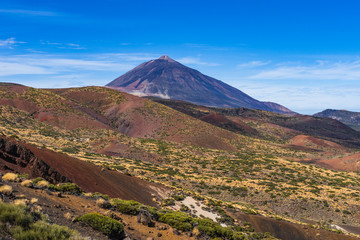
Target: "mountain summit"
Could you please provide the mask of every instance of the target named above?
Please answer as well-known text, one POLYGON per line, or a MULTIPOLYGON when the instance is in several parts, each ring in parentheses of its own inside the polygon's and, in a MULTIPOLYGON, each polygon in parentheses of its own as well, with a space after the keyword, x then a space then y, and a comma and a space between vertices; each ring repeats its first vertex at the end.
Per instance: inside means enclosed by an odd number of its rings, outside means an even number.
POLYGON ((106 86, 138 96, 153 96, 168 99, 172 99, 185 101, 200 105, 215 107, 236 108, 243 107, 264 110, 286 114, 292 114, 292 111, 278 104, 258 101, 239 90, 221 81, 205 75, 194 69, 187 67, 163 54, 160 58, 143 63, 135 68, 109 83, 106 86))

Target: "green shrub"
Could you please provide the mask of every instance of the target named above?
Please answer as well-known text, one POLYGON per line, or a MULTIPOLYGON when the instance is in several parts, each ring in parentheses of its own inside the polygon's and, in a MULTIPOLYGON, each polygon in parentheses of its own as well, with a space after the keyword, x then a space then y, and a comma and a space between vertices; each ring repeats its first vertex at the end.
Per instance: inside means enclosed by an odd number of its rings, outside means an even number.
POLYGON ((63 152, 75 154, 79 153, 79 149, 78 149, 74 147, 66 147, 61 149, 63 152))
POLYGON ((75 221, 83 222, 90 225, 93 229, 100 231, 111 238, 118 239, 122 239, 125 237, 124 232, 124 228, 122 224, 115 220, 109 217, 101 215, 97 213, 90 213, 77 218, 75 221))
POLYGON ((183 201, 185 198, 185 196, 181 195, 173 195, 172 197, 177 201, 183 201))
POLYGON ((75 194, 78 194, 83 192, 82 190, 77 184, 73 183, 61 183, 56 185, 50 184, 48 188, 53 190, 63 192, 75 194))
POLYGON ((111 204, 115 206, 119 212, 131 215, 137 215, 142 205, 142 204, 133 200, 127 200, 115 199, 111 199, 111 204))
POLYGON ((350 215, 351 213, 351 212, 347 210, 343 210, 342 212, 344 213, 342 214, 346 214, 350 215))
POLYGON ((106 200, 109 200, 110 199, 109 195, 98 193, 100 192, 96 192, 91 195, 92 198, 99 198, 100 197, 106 200))
POLYGON ((210 219, 198 219, 198 223, 199 223, 197 227, 200 232, 207 235, 211 237, 223 237, 229 239, 231 239, 233 232, 230 227, 223 227, 216 223, 210 219))
POLYGON ((32 180, 32 181, 34 185, 38 185, 36 184, 39 182, 44 180, 46 180, 41 177, 38 177, 32 180))
POLYGON ((74 231, 70 230, 68 227, 55 224, 51 224, 51 225, 43 221, 38 221, 32 225, 30 229, 26 230, 25 230, 20 227, 15 227, 11 232, 15 239, 20 240, 27 240, 31 239, 48 240, 52 239, 55 240, 64 240, 68 239, 72 236, 74 231))
POLYGON ((167 198, 169 199, 163 199, 162 202, 162 206, 174 206, 175 204, 175 200, 171 198, 167 198))
POLYGON ((42 220, 36 222, 36 220, 41 218, 40 214, 36 213, 30 213, 29 209, 22 205, 16 205, 4 203, 0 203, 0 235, 5 233, 13 237, 18 240, 58 240, 56 239, 64 240, 79 235, 76 231, 72 230, 67 227, 54 224, 50 224, 42 220))
POLYGON ((161 216, 160 215, 159 221, 162 222, 166 223, 172 227, 182 231, 189 231, 193 229, 193 224, 195 223, 194 218, 182 212, 167 211, 166 213, 161 216))

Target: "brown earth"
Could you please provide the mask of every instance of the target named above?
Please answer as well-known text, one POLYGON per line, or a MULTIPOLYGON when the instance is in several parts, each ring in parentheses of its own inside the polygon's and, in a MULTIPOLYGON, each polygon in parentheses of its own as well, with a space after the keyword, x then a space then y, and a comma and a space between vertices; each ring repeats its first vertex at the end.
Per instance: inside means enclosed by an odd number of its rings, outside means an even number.
POLYGON ((8 105, 20 110, 27 112, 33 118, 51 125, 71 130, 78 128, 103 129, 109 129, 110 127, 89 114, 83 113, 84 109, 72 102, 59 96, 57 96, 48 91, 26 87, 26 86, 17 85, 15 86, 0 86, 0 105, 8 105), (31 92, 35 90, 35 93, 31 92))
POLYGON ((344 171, 360 171, 360 153, 355 153, 357 154, 351 154, 347 156, 337 158, 327 159, 323 159, 317 162, 325 164, 329 166, 333 169, 344 171))
POLYGON ((0 140, 0 165, 2 171, 12 171, 20 173, 28 173, 32 178, 37 177, 42 177, 52 183, 67 182, 71 181, 77 184, 86 192, 99 192, 114 197, 130 200, 135 200, 145 204, 154 206, 153 197, 155 196, 162 197, 157 193, 168 189, 161 185, 147 182, 135 177, 129 176, 116 171, 104 169, 99 166, 71 157, 65 154, 55 152, 45 149, 40 149, 28 144, 21 143, 14 140, 7 139, 2 137, 0 140))
POLYGON ((250 223, 255 230, 255 232, 269 232, 274 236, 280 239, 285 240, 352 240, 359 239, 354 237, 329 231, 322 229, 317 229, 307 226, 279 220, 258 215, 247 215, 241 212, 231 213, 231 214, 235 219, 242 222, 246 221, 246 222, 250 223))
POLYGON ((221 114, 212 112, 207 115, 204 116, 199 118, 201 120, 214 125, 230 131, 233 131, 237 133, 240 133, 248 135, 256 136, 258 133, 254 128, 252 128, 240 119, 231 120, 225 116, 221 114))
POLYGON ((325 151, 337 152, 338 153, 343 152, 347 152, 348 150, 344 147, 336 143, 322 139, 321 139, 306 135, 297 135, 289 140, 289 145, 296 146, 313 149, 325 151))

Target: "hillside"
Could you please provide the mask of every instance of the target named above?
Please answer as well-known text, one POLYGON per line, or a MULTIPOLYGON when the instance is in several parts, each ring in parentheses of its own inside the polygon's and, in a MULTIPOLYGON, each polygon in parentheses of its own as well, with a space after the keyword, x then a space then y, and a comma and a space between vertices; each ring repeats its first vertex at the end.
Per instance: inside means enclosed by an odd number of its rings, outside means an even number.
POLYGON ((298 115, 288 116, 261 110, 241 108, 210 108, 196 105, 181 101, 165 100, 155 98, 151 98, 155 101, 170 107, 176 110, 184 113, 217 126, 235 132, 259 138, 280 141, 288 140, 300 134, 312 136, 335 142, 346 147, 356 148, 360 148, 360 134, 356 131, 346 125, 335 119, 331 119, 297 114, 298 115))
POLYGON ((353 112, 345 110, 339 110, 327 109, 323 111, 315 114, 312 116, 319 117, 325 117, 338 120, 339 121, 349 126, 358 131, 360 131, 360 113, 358 112, 353 112))
MULTIPOLYGON (((101 212, 87 196, 95 192, 125 199, 135 200, 144 204, 157 207, 156 214, 172 211, 166 215, 170 219, 153 217, 158 227, 164 224, 181 232, 179 236, 172 231, 162 232, 173 239, 190 239, 196 235, 200 239, 207 239, 212 233, 196 227, 203 211, 212 216, 217 215, 211 224, 226 224, 230 228, 220 230, 255 239, 273 239, 268 235, 255 234, 267 232, 280 239, 337 239, 354 239, 350 236, 339 233, 339 228, 345 233, 360 234, 359 216, 360 180, 358 173, 336 171, 335 169, 356 170, 358 152, 345 146, 350 140, 338 138, 339 143, 327 139, 325 135, 320 138, 315 136, 331 126, 341 126, 333 129, 333 139, 338 135, 356 140, 353 130, 334 120, 315 118, 321 127, 319 131, 310 131, 308 123, 309 116, 287 116, 259 110, 210 108, 176 101, 166 100, 170 107, 155 102, 106 88, 98 87, 41 90, 17 86, 2 86, 2 103, 0 107, 0 171, 18 173, 31 179, 41 177, 53 184, 76 183, 85 193, 64 197, 75 202, 74 211, 78 216, 93 210, 101 212), (68 125, 58 121, 44 120, 31 113, 35 110, 50 113, 58 119, 63 119, 68 125), (175 225, 173 219, 181 215, 181 225, 175 225), (85 121, 70 124, 75 119, 85 121), (56 101, 63 103, 56 109, 56 101), (302 128, 290 128, 299 124, 302 128)), ((142 228, 126 214, 120 217, 131 222, 128 233, 141 232, 142 236, 157 238, 158 228, 142 228)), ((44 207, 52 218, 86 233, 80 226, 59 216, 59 209, 44 207)), ((23 192, 42 199, 46 197, 31 189, 23 192)), ((115 214, 119 214, 114 202, 110 210, 115 214)), ((55 195, 51 199, 57 195, 51 188, 44 191, 55 195)), ((11 203, 15 197, 4 197, 6 201, 11 203)), ((15 182, 12 187, 18 188, 15 182)))

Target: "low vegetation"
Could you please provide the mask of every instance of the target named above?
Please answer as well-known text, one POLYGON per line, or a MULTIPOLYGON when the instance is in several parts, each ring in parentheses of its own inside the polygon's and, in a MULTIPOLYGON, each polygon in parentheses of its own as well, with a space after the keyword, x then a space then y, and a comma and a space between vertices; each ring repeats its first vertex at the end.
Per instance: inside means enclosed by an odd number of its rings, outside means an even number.
POLYGON ((56 240, 75 239, 81 239, 76 231, 72 230, 67 227, 49 223, 42 219, 40 214, 32 212, 27 208, 23 205, 16 205, 5 203, 0 203, 0 235, 5 236, 10 236, 18 240, 29 240, 33 239, 44 240, 56 240))
POLYGON ((122 224, 115 220, 109 217, 101 215, 97 213, 89 213, 77 218, 75 221, 80 222, 87 224, 93 228, 94 229, 99 231, 113 239, 122 239, 125 237, 124 232, 124 228, 122 224))
POLYGON ((56 185, 52 184, 49 184, 48 188, 51 190, 67 193, 72 194, 79 194, 83 192, 82 190, 77 184, 73 183, 61 183, 56 185))
POLYGON ((3 185, 1 186, 0 187, 0 193, 7 195, 10 195, 12 192, 13 191, 11 186, 7 185, 3 185))
POLYGON ((3 177, 2 175, 2 179, 3 181, 14 182, 18 182, 20 180, 17 174, 11 173, 6 173, 3 177))

